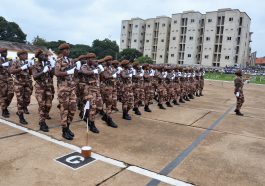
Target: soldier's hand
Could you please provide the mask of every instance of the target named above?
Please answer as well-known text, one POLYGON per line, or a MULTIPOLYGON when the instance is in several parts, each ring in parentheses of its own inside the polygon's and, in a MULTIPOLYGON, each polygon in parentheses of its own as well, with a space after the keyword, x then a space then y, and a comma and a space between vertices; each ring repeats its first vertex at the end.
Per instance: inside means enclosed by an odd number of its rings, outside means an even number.
POLYGON ((75 67, 70 70, 66 71, 68 75, 70 75, 74 74, 76 67, 75 67))
POLYGON ((236 94, 236 97, 239 97, 240 93, 238 92, 236 92, 235 96, 236 94))
POLYGON ((45 66, 43 70, 43 73, 45 73, 49 71, 49 67, 47 66, 45 66))
POLYGON ((1 65, 4 67, 8 67, 9 66, 9 62, 6 62, 1 65))
POLYGON ((94 74, 98 74, 99 73, 98 69, 94 69, 93 72, 94 74))
POLYGON ((26 64, 22 66, 21 69, 24 70, 28 69, 28 64, 26 64))
POLYGON ((81 69, 81 63, 82 62, 78 61, 76 63, 76 69, 79 70, 81 69))

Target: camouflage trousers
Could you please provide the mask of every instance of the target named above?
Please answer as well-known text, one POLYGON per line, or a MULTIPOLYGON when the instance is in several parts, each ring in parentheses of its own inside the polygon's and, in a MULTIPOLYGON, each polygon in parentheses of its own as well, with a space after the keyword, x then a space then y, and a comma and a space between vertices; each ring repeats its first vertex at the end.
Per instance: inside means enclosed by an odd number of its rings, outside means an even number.
POLYGON ((134 103, 134 99, 133 90, 132 84, 123 84, 122 91, 122 98, 121 96, 122 107, 123 111, 128 111, 133 108, 134 103))
POLYGON ((147 105, 151 104, 151 103, 154 98, 154 88, 151 83, 147 82, 144 83, 145 98, 145 105, 147 105))
POLYGON ((75 81, 76 85, 76 90, 75 88, 76 92, 76 94, 77 100, 76 98, 77 106, 78 110, 81 110, 82 104, 82 98, 83 94, 82 96, 81 93, 83 90, 81 90, 82 86, 80 82, 79 84, 79 81, 75 81))
POLYGON ((167 92, 166 88, 163 84, 159 84, 157 87, 156 91, 158 95, 158 101, 160 104, 164 104, 162 103, 166 102, 167 96, 167 92))
POLYGON ((145 95, 144 88, 140 85, 137 83, 133 83, 133 91, 134 103, 134 107, 137 108, 140 106, 141 102, 145 99, 145 95))
POLYGON ((113 88, 112 94, 112 98, 113 102, 112 100, 112 106, 113 108, 117 108, 118 94, 117 87, 116 84, 113 88))
POLYGON ((35 86, 35 96, 37 100, 39 106, 38 110, 39 114, 39 122, 44 122, 49 115, 50 109, 51 111, 53 97, 52 90, 52 89, 53 88, 41 85, 40 85, 36 83, 35 86))
POLYGON ((174 99, 175 95, 175 93, 173 83, 170 83, 166 85, 167 90, 167 94, 166 101, 169 102, 173 99, 174 99))
POLYGON ((238 110, 240 110, 244 102, 244 96, 243 91, 241 94, 241 91, 239 97, 237 97, 236 108, 238 110))
POLYGON ((102 84, 100 89, 101 91, 101 95, 103 100, 103 104, 105 104, 105 113, 109 115, 110 115, 112 111, 112 108, 114 101, 112 100, 116 99, 114 94, 113 95, 114 90, 113 86, 109 86, 109 85, 102 84))
POLYGON ((61 125, 64 127, 65 127, 72 122, 74 115, 76 111, 76 98, 75 85, 71 82, 65 81, 58 84, 58 98, 60 106, 61 125))
POLYGON ((201 79, 199 82, 199 91, 201 94, 204 87, 204 79, 201 79))
POLYGON ((179 98, 181 94, 181 90, 180 83, 176 82, 174 82, 174 100, 178 101, 179 98))
POLYGON ((17 99, 17 105, 18 113, 23 113, 25 108, 30 104, 30 98, 32 94, 33 87, 32 85, 32 81, 23 81, 25 82, 14 83, 14 91, 16 95, 17 99))
POLYGON ((14 90, 13 81, 11 77, 7 79, 9 80, 8 81, 4 80, 5 81, 1 80, 0 81, 1 86, 0 95, 0 103, 1 109, 6 109, 10 104, 13 98, 14 94, 14 90))
POLYGON ((95 121, 95 118, 97 113, 97 109, 102 110, 103 105, 102 96, 101 98, 100 88, 95 85, 86 85, 84 89, 84 95, 85 95, 83 99, 84 104, 88 101, 89 101, 90 107, 88 111, 88 117, 91 122, 95 121))

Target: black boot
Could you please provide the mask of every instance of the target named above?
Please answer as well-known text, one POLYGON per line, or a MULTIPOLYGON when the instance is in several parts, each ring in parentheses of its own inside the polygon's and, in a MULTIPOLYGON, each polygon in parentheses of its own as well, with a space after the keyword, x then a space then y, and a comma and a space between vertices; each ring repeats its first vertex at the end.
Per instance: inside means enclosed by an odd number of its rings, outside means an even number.
POLYGON ((189 94, 189 98, 192 99, 194 99, 194 96, 191 94, 189 94))
POLYGON ((133 108, 133 112, 134 111, 136 115, 141 115, 141 112, 140 112, 138 107, 134 107, 136 108, 133 108))
POLYGON ((167 107, 171 107, 173 106, 169 103, 171 102, 166 102, 167 107))
POLYGON ((83 119, 83 114, 84 114, 82 110, 81 110, 79 114, 80 119, 83 119))
POLYGON ((73 132, 71 131, 69 127, 70 125, 70 123, 67 123, 67 127, 69 135, 72 137, 74 137, 75 136, 73 132))
POLYGON ((187 97, 189 96, 185 96, 184 98, 186 101, 190 101, 191 100, 187 97))
POLYGON ((23 111, 24 111, 25 114, 29 114, 29 112, 26 106, 23 111))
POLYGON ((152 112, 147 104, 146 106, 145 104, 144 111, 147 112, 152 112))
POLYGON ((235 113, 236 111, 236 115, 242 116, 245 115, 241 113, 239 109, 238 111, 236 108, 235 113))
POLYGON ((62 130, 62 137, 68 140, 73 140, 73 137, 70 135, 68 131, 69 131, 67 127, 63 127, 62 130))
POLYGON ((8 115, 10 115, 10 113, 8 109, 6 108, 5 110, 8 115))
POLYGON ((5 118, 9 118, 9 115, 6 111, 6 109, 3 109, 2 112, 2 116, 5 118))
POLYGON ((99 131, 96 127, 94 121, 93 122, 91 121, 88 122, 88 127, 89 127, 91 132, 95 133, 99 133, 99 131))
POLYGON ((178 100, 173 100, 172 104, 173 103, 174 105, 178 105, 180 104, 176 101, 178 100))
POLYGON ((204 96, 201 91, 200 96, 204 96))
POLYGON ((44 132, 49 132, 49 129, 46 123, 45 122, 41 122, 39 123, 40 127, 40 130, 44 132))
POLYGON ((102 118, 101 119, 107 123, 108 119, 108 118, 107 114, 104 113, 102 118))
POLYGON ((28 124, 28 123, 25 119, 23 113, 17 113, 19 112, 16 113, 19 118, 19 122, 24 125, 28 124))
POLYGON ((131 118, 128 113, 128 111, 123 111, 123 119, 127 120, 131 120, 131 118))
POLYGON ((158 103, 159 109, 167 109, 162 105, 164 104, 159 104, 158 103))
POLYGON ((49 115, 45 118, 48 120, 52 119, 49 115))
POLYGON ((181 97, 179 101, 181 103, 185 103, 185 102, 181 97))
POLYGON ((103 109, 99 110, 98 109, 98 113, 101 115, 104 115, 105 113, 103 110, 103 109))
POLYGON ((196 92, 196 96, 199 97, 201 96, 199 95, 198 92, 196 92))
POLYGON ((113 128, 118 128, 117 124, 114 122, 110 116, 108 116, 107 123, 107 125, 113 128))

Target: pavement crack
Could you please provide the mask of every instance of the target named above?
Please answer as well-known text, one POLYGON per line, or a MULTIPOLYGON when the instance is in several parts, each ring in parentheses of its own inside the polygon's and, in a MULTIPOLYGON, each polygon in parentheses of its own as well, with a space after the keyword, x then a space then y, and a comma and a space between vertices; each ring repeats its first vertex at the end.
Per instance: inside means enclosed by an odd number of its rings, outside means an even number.
POLYGON ((188 126, 193 126, 193 124, 194 124, 198 121, 203 118, 210 113, 212 112, 210 111, 209 111, 197 119, 192 123, 188 126))
POLYGON ((0 141, 2 139, 11 138, 9 137, 14 137, 22 135, 27 134, 27 132, 20 132, 22 133, 12 134, 14 135, 9 135, 1 137, 0 136, 0 141))
POLYGON ((96 184, 96 186, 100 186, 102 184, 106 182, 112 178, 116 176, 128 168, 128 167, 129 166, 125 167, 120 170, 114 174, 100 182, 101 183, 96 184))

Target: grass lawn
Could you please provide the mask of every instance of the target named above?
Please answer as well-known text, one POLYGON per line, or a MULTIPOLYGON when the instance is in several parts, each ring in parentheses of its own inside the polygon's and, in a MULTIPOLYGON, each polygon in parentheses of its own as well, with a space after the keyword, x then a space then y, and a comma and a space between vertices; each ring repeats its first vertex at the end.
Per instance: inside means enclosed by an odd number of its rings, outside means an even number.
MULTIPOLYGON (((226 81, 233 81, 235 77, 235 75, 233 74, 228 74, 213 72, 207 72, 209 73, 205 73, 205 79, 219 80, 226 81)), ((265 76, 249 76, 248 74, 249 83, 261 84, 265 84, 265 76)))

